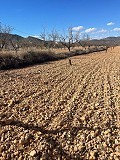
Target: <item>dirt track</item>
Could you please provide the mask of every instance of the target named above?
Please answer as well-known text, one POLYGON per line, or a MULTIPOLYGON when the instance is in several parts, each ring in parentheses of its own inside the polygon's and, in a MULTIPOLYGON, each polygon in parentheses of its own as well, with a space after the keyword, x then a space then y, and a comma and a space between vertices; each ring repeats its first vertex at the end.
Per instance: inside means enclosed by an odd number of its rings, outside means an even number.
POLYGON ((0 71, 0 122, 1 126, 0 131, 0 160, 8 159, 17 160, 34 160, 32 159, 40 160, 54 159, 61 160, 70 160, 74 159, 78 160, 85 159, 116 160, 120 160, 120 47, 117 47, 113 50, 109 49, 107 53, 104 52, 72 57, 72 66, 69 66, 68 59, 49 63, 47 64, 21 69, 6 71, 0 71))

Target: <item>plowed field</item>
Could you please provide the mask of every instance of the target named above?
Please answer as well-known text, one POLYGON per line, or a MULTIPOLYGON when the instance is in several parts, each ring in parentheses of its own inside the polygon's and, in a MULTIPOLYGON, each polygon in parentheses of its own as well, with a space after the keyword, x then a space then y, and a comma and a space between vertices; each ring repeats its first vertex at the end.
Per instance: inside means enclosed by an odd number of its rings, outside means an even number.
POLYGON ((34 66, 22 69, 4 71, 0 71, 0 159, 3 160, 40 160, 83 160, 89 159, 102 160, 120 160, 120 47, 115 48, 106 52, 101 52, 78 56, 71 58, 72 64, 70 67, 67 59, 34 66))

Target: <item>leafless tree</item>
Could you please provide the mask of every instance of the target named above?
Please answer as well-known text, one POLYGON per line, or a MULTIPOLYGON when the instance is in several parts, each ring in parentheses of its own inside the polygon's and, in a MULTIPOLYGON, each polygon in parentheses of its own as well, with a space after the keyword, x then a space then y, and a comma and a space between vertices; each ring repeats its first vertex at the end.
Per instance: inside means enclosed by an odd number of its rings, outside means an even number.
POLYGON ((49 33, 49 38, 50 36, 51 41, 56 42, 58 40, 59 36, 58 32, 54 29, 50 32, 52 33, 49 33))
POLYGON ((54 29, 50 32, 52 33, 49 33, 48 38, 49 36, 49 43, 51 48, 57 48, 57 47, 59 36, 58 32, 54 29))
POLYGON ((43 47, 48 48, 48 41, 47 43, 48 37, 48 33, 46 31, 46 27, 45 29, 44 27, 43 32, 41 32, 40 37, 43 41, 43 47))
POLYGON ((68 33, 60 36, 59 39, 62 45, 66 47, 70 52, 72 47, 73 47, 74 43, 74 39, 72 27, 69 27, 68 29, 68 33))
POLYGON ((10 26, 4 25, 3 26, 1 22, 0 24, 0 50, 2 50, 5 46, 6 48, 6 46, 9 42, 10 39, 10 35, 8 35, 12 32, 13 28, 10 26))
POLYGON ((17 53, 17 52, 21 47, 22 49, 23 43, 20 39, 19 41, 19 38, 16 38, 14 41, 14 39, 10 39, 10 42, 12 46, 16 53, 17 53))
POLYGON ((88 34, 84 34, 81 39, 80 36, 80 31, 77 31, 75 35, 75 41, 77 46, 82 46, 84 48, 87 46, 89 46, 89 43, 88 43, 90 39, 90 36, 88 34))

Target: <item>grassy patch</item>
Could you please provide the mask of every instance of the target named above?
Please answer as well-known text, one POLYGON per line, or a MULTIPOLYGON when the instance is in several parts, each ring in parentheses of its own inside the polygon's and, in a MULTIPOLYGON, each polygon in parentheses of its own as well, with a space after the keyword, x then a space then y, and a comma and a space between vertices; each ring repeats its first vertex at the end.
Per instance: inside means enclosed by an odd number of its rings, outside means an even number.
POLYGON ((98 48, 100 49, 92 48, 88 50, 77 50, 70 52, 62 52, 58 54, 55 53, 50 51, 30 51, 23 53, 19 55, 16 55, 11 53, 5 54, 1 54, 0 57, 0 70, 3 70, 17 68, 22 68, 26 66, 37 64, 39 64, 45 62, 56 60, 67 58, 73 56, 84 54, 86 54, 94 52, 106 50, 103 48, 98 48))

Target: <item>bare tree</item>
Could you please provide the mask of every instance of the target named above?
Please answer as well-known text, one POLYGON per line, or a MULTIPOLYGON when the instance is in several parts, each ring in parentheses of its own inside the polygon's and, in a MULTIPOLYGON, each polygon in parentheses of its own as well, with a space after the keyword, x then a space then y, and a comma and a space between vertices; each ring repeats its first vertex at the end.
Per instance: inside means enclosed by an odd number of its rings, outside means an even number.
POLYGON ((74 35, 75 44, 77 47, 82 46, 82 44, 80 38, 80 30, 78 30, 74 35))
POLYGON ((50 32, 52 33, 49 33, 48 38, 49 36, 49 41, 51 49, 52 48, 56 48, 58 43, 59 37, 59 36, 58 32, 54 29, 50 32))
POLYGON ((1 50, 5 47, 7 47, 5 46, 9 43, 10 37, 10 35, 8 35, 12 32, 13 28, 10 26, 2 25, 2 23, 0 23, 0 50, 1 50))
POLYGON ((46 48, 48 48, 48 44, 47 39, 48 41, 48 35, 45 28, 44 27, 42 34, 41 32, 40 37, 43 41, 43 46, 46 48))
POLYGON ((17 51, 21 48, 22 48, 23 43, 18 37, 15 39, 10 39, 11 44, 16 53, 17 53, 17 51))
POLYGON ((85 47, 91 45, 88 43, 90 39, 90 36, 88 34, 84 34, 80 40, 80 31, 77 31, 75 35, 75 39, 77 46, 82 46, 83 48, 87 48, 85 47))
POLYGON ((87 41, 90 40, 90 36, 87 34, 83 34, 82 39, 83 41, 87 41))
POLYGON ((62 45, 66 47, 70 52, 72 47, 73 47, 74 43, 74 39, 72 27, 69 27, 68 30, 68 34, 67 35, 65 34, 60 36, 59 39, 62 45))

